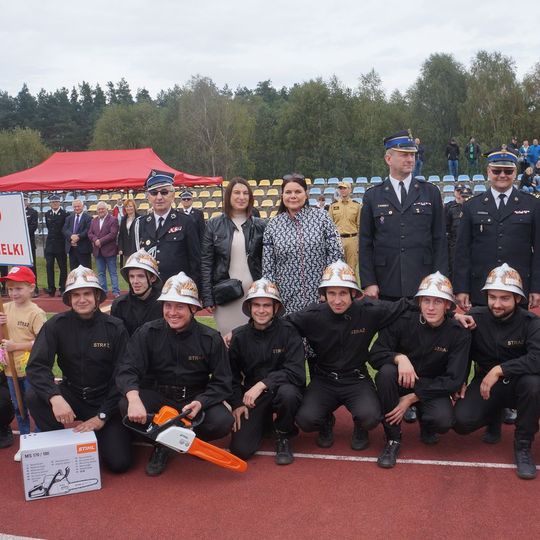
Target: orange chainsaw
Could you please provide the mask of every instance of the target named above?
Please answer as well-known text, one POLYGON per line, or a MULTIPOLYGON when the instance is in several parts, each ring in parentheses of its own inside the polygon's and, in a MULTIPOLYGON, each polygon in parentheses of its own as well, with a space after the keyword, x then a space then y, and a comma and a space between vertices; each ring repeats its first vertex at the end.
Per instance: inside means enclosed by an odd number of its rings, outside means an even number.
MULTIPOLYGON (((126 415, 123 420, 124 425, 132 430, 161 444, 179 453, 188 453, 219 466, 238 472, 245 472, 247 468, 247 463, 229 452, 206 442, 198 438, 193 430, 194 425, 186 416, 192 411, 188 410, 181 413, 169 406, 164 406, 154 415, 148 415, 149 421, 146 425, 131 422, 126 415)), ((197 423, 201 422, 203 418, 197 423)))

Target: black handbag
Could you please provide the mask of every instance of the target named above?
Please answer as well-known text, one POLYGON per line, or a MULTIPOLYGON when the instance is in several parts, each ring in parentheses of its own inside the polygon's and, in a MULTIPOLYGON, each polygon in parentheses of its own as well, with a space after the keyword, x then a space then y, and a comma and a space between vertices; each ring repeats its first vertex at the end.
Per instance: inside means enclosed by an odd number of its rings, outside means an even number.
POLYGON ((215 304, 219 306, 223 305, 243 297, 244 293, 241 280, 230 278, 217 284, 212 288, 212 292, 215 304))

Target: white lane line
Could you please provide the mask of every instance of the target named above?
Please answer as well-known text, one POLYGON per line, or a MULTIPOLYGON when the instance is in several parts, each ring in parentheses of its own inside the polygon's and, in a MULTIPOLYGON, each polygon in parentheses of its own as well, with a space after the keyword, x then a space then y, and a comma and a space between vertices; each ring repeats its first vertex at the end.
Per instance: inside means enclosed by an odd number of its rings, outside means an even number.
MULTIPOLYGON (((516 468, 514 464, 477 462, 452 461, 417 459, 398 459, 397 462, 401 464, 427 465, 434 466, 462 467, 477 468, 512 469, 516 468)), ((351 456, 341 455, 315 454, 301 453, 294 453, 295 458, 301 458, 325 460, 361 462, 376 462, 378 458, 372 457, 351 456)), ((268 456, 274 457, 275 453, 266 451, 258 451, 255 455, 268 456)))

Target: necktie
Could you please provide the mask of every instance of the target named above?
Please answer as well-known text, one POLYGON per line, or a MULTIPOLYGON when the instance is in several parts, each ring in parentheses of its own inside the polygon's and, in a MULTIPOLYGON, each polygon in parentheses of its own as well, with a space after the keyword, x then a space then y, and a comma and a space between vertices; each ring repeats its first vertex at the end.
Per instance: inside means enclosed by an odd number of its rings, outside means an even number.
POLYGON ((156 234, 158 237, 161 232, 163 226, 164 220, 164 218, 163 217, 159 217, 158 222, 158 226, 156 230, 156 234))
POLYGON ((506 194, 502 193, 498 195, 498 197, 500 201, 499 205, 499 209, 501 209, 505 207, 506 201, 505 203, 506 194))
POLYGON ((402 207, 404 206, 407 195, 407 192, 405 188, 403 180, 399 182, 400 190, 401 205, 402 207))
POLYGON ((79 224, 79 219, 80 215, 78 213, 75 218, 75 220, 73 230, 73 234, 76 234, 78 230, 79 224))

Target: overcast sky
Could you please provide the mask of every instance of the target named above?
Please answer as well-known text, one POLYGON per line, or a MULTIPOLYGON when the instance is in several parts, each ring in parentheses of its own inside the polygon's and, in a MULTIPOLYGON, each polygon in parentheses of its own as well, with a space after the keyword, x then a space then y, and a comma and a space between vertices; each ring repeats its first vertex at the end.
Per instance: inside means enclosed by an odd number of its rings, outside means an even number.
POLYGON ((84 80, 104 87, 107 81, 125 77, 134 94, 139 87, 146 87, 154 97, 159 90, 183 84, 194 74, 209 76, 219 86, 254 88, 259 81, 270 79, 276 88, 319 77, 327 79, 335 75, 349 87, 355 87, 361 74, 374 68, 380 75, 387 93, 396 88, 405 90, 414 82, 424 61, 434 52, 451 53, 467 67, 477 50, 500 51, 515 59, 520 79, 540 58, 540 33, 523 29, 526 21, 532 22, 534 1, 525 10, 507 1, 476 2, 472 0, 457 0, 442 2, 418 0, 348 0, 344 1, 224 0, 135 0, 117 1, 3 0, 0 9, 0 89, 16 96, 25 81, 34 95, 42 88, 50 91, 65 86, 70 88, 84 80))

